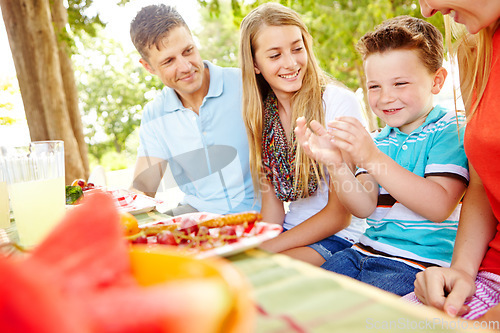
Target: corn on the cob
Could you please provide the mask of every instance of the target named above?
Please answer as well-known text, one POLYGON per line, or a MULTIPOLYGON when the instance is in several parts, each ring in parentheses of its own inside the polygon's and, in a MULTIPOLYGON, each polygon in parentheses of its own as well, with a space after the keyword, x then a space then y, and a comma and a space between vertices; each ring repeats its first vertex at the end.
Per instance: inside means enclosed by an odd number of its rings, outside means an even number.
POLYGON ((197 226, 205 226, 209 228, 216 228, 226 226, 243 224, 244 223, 251 223, 256 222, 261 220, 262 218, 261 214, 256 212, 245 212, 241 213, 231 214, 221 216, 216 218, 200 222, 197 226))

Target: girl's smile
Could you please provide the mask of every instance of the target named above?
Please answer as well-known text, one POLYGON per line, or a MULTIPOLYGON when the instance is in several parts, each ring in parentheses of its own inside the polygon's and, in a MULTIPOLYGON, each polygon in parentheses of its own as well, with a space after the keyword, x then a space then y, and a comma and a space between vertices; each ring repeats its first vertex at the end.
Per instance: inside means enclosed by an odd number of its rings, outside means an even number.
POLYGON ((301 88, 306 66, 308 61, 301 31, 299 27, 293 25, 275 26, 269 26, 265 25, 260 29, 255 40, 254 46, 255 50, 254 63, 255 73, 263 76, 279 100, 288 99, 301 88))

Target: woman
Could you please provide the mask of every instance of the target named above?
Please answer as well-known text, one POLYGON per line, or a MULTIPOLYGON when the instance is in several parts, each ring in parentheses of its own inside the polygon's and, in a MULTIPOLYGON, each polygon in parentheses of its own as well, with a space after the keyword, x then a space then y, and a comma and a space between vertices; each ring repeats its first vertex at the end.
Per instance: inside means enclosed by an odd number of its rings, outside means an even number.
POLYGON ((415 284, 415 294, 423 303, 431 305, 443 310, 453 316, 462 315, 467 319, 500 319, 500 306, 498 306, 500 295, 500 198, 498 179, 500 172, 500 133, 498 129, 500 122, 500 97, 497 92, 500 78, 500 1, 482 0, 471 1, 465 0, 419 0, 422 14, 428 18, 439 11, 465 26, 468 31, 463 33, 457 37, 456 49, 461 79, 460 85, 468 119, 464 142, 466 152, 470 166, 470 183, 464 199, 452 261, 450 268, 430 268, 418 274, 415 284))
POLYGON ((303 116, 308 120, 317 119, 324 123, 344 114, 362 120, 359 104, 353 93, 336 83, 321 71, 314 56, 311 36, 298 14, 291 9, 275 3, 266 3, 256 8, 245 17, 241 25, 240 58, 243 82, 243 112, 250 144, 250 162, 254 186, 262 195, 262 213, 264 221, 283 224, 285 232, 261 246, 267 250, 283 253, 319 266, 335 252, 351 246, 365 229, 364 220, 353 219, 338 200, 321 165, 317 165, 297 147, 293 130, 296 118, 303 116), (285 214, 285 205, 289 201, 289 211, 285 214))

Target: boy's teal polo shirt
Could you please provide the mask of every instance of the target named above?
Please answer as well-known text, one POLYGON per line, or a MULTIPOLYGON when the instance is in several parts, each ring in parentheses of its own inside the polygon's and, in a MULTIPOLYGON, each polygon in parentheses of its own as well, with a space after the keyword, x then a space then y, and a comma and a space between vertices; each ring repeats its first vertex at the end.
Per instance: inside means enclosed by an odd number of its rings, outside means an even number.
MULTIPOLYGON (((379 186, 379 200, 376 210, 367 220, 369 227, 360 239, 360 243, 382 253, 386 253, 393 257, 400 257, 441 266, 449 266, 451 259, 461 205, 457 207, 447 220, 438 224, 428 220, 410 210, 392 198, 385 189, 379 186)), ((455 114, 437 105, 428 115, 424 123, 410 134, 405 134, 397 128, 387 126, 373 139, 380 150, 406 169, 421 177, 440 176, 460 178, 466 183, 469 179, 467 159, 463 147, 463 138, 465 127, 463 117, 459 117, 460 125, 459 131, 455 114)), ((412 191, 411 185, 407 185, 407 190, 412 191)), ((358 174, 366 171, 358 169, 358 174)), ((425 192, 418 195, 425 196, 425 192)), ((429 205, 435 204, 429 201, 429 205)))

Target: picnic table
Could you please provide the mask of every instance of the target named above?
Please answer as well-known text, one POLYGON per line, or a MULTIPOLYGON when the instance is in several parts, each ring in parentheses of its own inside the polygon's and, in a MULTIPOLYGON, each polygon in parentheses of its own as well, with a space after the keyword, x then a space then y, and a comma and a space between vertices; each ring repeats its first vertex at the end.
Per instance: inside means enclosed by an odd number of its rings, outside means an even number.
MULTIPOLYGON (((372 332, 376 331, 391 332, 411 331, 430 332, 445 332, 474 331, 473 323, 448 317, 442 312, 429 307, 411 304, 392 294, 342 275, 336 274, 284 255, 272 253, 257 248, 227 257, 243 274, 249 281, 252 286, 258 314, 256 329, 256 333, 282 333, 305 332, 319 333, 342 332, 372 332)), ((166 216, 155 211, 136 216, 140 224, 162 219, 166 216)))
MULTIPOLYGON (((319 333, 342 332, 401 332, 406 330, 424 332, 445 332, 476 331, 474 323, 448 317, 443 313, 433 308, 411 304, 394 295, 347 277, 330 272, 284 255, 267 252, 258 248, 254 248, 226 257, 250 282, 257 311, 256 333, 282 333, 305 332, 319 333)), ((135 215, 140 224, 165 219, 167 216, 156 211, 135 215)), ((0 244, 3 236, 7 235, 11 241, 16 239, 14 220, 10 228, 0 230, 0 244)))

